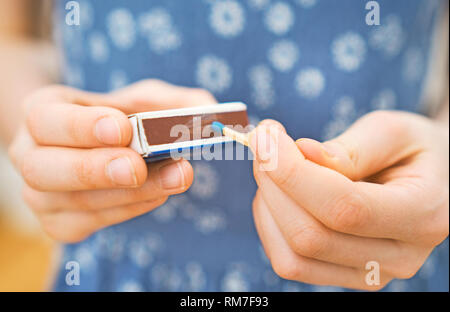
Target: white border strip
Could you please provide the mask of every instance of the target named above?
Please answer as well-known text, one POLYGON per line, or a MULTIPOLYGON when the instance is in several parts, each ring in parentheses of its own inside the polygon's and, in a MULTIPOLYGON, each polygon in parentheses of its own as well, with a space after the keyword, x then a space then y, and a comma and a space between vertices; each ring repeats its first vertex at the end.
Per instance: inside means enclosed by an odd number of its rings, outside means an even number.
POLYGON ((142 155, 145 152, 142 150, 142 146, 141 143, 139 139, 139 134, 137 117, 136 116, 128 117, 131 124, 133 133, 132 140, 129 146, 129 147, 137 152, 142 155))
POLYGON ((227 137, 226 137, 220 136, 222 137, 216 137, 204 139, 194 140, 188 141, 178 142, 167 144, 163 144, 151 146, 148 147, 147 152, 149 154, 156 152, 173 150, 193 147, 197 147, 205 145, 221 143, 232 142, 233 140, 227 137))
POLYGON ((184 116, 189 115, 204 114, 223 113, 228 112, 243 111, 247 109, 247 107, 244 103, 240 102, 233 102, 229 103, 192 107, 176 109, 155 111, 151 112, 146 112, 133 114, 128 116, 130 118, 134 116, 144 119, 150 119, 166 117, 184 116))

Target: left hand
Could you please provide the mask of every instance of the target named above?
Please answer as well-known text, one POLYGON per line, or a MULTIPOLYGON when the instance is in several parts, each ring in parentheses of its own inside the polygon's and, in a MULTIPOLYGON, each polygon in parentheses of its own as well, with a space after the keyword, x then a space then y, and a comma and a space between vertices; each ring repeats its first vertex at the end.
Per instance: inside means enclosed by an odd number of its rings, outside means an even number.
POLYGON ((213 104, 217 102, 210 93, 204 90, 176 86, 159 80, 147 79, 110 93, 93 93, 64 86, 48 86, 37 90, 26 98, 24 105, 26 121, 16 135, 9 148, 10 157, 26 183, 23 189, 23 199, 36 215, 44 231, 53 239, 68 243, 79 242, 100 229, 129 220, 161 206, 169 196, 185 192, 190 186, 193 180, 193 170, 189 162, 184 159, 177 161, 171 159, 147 165, 141 155, 129 148, 133 133, 132 127, 127 115, 137 112, 213 104))
POLYGON ((435 247, 449 235, 449 147, 448 126, 411 113, 379 111, 364 116, 340 136, 323 144, 307 138, 294 142, 277 122, 268 120, 261 123, 250 136, 250 146, 255 155, 254 174, 259 188, 254 199, 253 208, 256 226, 266 253, 276 273, 284 278, 308 283, 371 290, 381 289, 394 278, 406 279, 415 275, 435 247), (379 265, 380 277, 378 286, 366 282, 366 263, 376 261, 379 265), (268 161, 272 163, 275 157, 277 166, 264 170, 268 161), (275 147, 268 151, 261 142, 268 142, 275 147))

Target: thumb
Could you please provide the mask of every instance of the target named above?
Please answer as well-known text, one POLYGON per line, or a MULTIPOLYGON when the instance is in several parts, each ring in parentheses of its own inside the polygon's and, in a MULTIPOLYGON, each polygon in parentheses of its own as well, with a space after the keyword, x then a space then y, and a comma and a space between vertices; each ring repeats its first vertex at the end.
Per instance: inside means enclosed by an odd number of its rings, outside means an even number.
POLYGON ((297 146, 306 158, 320 165, 337 171, 351 179, 356 181, 369 177, 382 170, 388 168, 409 156, 418 152, 421 148, 415 139, 414 130, 410 121, 410 114, 397 112, 391 112, 379 111, 366 115, 353 124, 349 129, 339 136, 329 141, 321 143, 315 140, 303 138, 296 141, 297 146))

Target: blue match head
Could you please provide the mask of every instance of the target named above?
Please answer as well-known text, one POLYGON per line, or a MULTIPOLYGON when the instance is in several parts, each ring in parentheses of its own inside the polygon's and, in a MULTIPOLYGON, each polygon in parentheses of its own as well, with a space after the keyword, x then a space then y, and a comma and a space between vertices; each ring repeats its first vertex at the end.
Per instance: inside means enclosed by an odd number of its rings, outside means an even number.
POLYGON ((213 131, 218 132, 222 134, 223 129, 225 126, 221 123, 217 121, 213 121, 215 122, 212 122, 211 126, 213 130, 213 131))

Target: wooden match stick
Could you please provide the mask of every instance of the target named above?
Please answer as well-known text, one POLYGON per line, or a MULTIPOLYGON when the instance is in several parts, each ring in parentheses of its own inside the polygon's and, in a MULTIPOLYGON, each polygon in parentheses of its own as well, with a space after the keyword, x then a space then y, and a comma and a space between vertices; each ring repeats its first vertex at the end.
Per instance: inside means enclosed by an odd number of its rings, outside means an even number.
POLYGON ((246 133, 242 133, 225 126, 221 123, 217 121, 214 121, 211 125, 214 131, 219 132, 225 136, 248 147, 249 146, 248 139, 248 134, 246 133))

